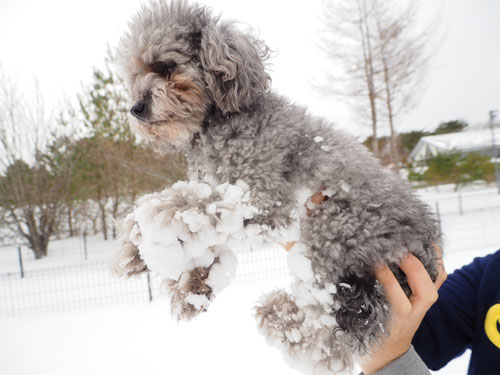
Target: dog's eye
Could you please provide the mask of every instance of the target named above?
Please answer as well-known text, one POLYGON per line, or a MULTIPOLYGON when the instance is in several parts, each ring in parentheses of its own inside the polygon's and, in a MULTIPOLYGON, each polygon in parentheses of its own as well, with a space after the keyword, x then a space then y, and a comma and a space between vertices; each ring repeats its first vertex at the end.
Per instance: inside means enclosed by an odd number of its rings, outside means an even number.
POLYGON ((156 62, 150 65, 153 72, 160 75, 164 77, 169 77, 172 73, 177 67, 178 66, 176 62, 172 60, 168 60, 170 61, 162 62, 156 62))
POLYGON ((171 60, 165 63, 164 64, 162 68, 163 68, 163 74, 168 75, 170 75, 177 67, 177 63, 174 61, 171 60))

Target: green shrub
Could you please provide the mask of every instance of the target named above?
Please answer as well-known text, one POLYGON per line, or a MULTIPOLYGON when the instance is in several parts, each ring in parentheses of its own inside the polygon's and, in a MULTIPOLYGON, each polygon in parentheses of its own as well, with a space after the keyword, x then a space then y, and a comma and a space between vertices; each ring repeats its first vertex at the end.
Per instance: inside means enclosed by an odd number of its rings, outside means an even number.
POLYGON ((490 182, 494 180, 494 167, 490 160, 490 157, 474 153, 470 153, 463 155, 459 153, 454 153, 450 154, 439 154, 427 160, 424 168, 420 167, 410 167, 408 177, 409 181, 414 181, 423 182, 428 185, 432 185, 452 183, 459 185, 464 185, 477 180, 484 180, 490 182))

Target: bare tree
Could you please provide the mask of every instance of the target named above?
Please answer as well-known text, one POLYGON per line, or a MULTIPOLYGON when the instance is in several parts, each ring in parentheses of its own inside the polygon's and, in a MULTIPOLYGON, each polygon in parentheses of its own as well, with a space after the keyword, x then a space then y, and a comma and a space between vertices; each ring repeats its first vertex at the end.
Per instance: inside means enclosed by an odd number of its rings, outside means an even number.
POLYGON ((395 118, 416 103, 423 92, 423 87, 426 82, 425 78, 428 70, 429 61, 440 39, 437 28, 439 17, 419 30, 416 25, 419 3, 418 1, 401 2, 373 0, 373 10, 372 14, 376 28, 375 38, 378 58, 381 69, 382 88, 380 98, 385 103, 385 112, 390 131, 391 158, 393 168, 397 170, 399 162, 397 139, 395 127, 395 118))
POLYGON ((38 91, 33 100, 26 99, 26 94, 2 74, 0 78, 0 210, 2 225, 9 227, 16 236, 25 239, 37 259, 46 255, 49 241, 57 229, 58 217, 68 186, 70 171, 69 159, 54 137, 51 131, 51 122, 45 114, 41 96, 38 91))
POLYGON ((322 84, 322 89, 334 94, 346 96, 356 112, 361 107, 369 107, 372 130, 372 150, 376 156, 380 156, 377 136, 381 118, 386 119, 391 133, 391 160, 395 169, 398 165, 397 138, 395 128, 395 118, 416 103, 421 94, 427 67, 435 45, 437 26, 437 19, 421 30, 417 29, 416 22, 419 1, 368 0, 323 0, 324 15, 322 20, 325 27, 325 32, 321 39, 321 47, 334 64, 339 67, 337 75, 330 75, 329 82, 335 89, 322 84))
POLYGON ((319 85, 319 88, 327 93, 344 97, 354 110, 364 118, 367 114, 370 119, 372 132, 372 151, 378 158, 379 154, 377 134, 378 125, 376 100, 380 89, 376 83, 379 70, 377 66, 376 50, 374 46, 374 25, 372 21, 372 2, 368 0, 336 1, 332 0, 324 0, 322 20, 324 30, 320 39, 320 47, 333 64, 332 69, 336 74, 330 73, 327 80, 328 84, 319 85), (369 112, 364 111, 367 103, 369 107, 369 112))

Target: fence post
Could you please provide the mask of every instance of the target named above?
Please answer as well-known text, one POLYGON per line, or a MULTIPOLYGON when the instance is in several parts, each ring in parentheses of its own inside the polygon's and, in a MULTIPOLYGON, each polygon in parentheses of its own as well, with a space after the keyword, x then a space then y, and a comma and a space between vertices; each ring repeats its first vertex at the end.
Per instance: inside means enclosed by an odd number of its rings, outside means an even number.
POLYGON ((441 224, 440 212, 439 207, 439 202, 437 201, 435 202, 436 210, 436 211, 438 222, 440 232, 442 231, 441 224))
POLYGON ((84 260, 87 260, 87 247, 86 234, 86 230, 84 230, 82 236, 83 244, 84 260))
POLYGON ((21 246, 18 246, 18 256, 20 268, 20 277, 23 278, 24 278, 24 272, 22 256, 21 250, 21 246))
POLYGON ((461 194, 459 192, 458 197, 459 211, 460 215, 463 215, 463 211, 462 198, 461 194))
POLYGON ((147 276, 147 284, 148 294, 149 302, 151 302, 153 298, 152 297, 151 285, 150 276, 149 272, 146 272, 147 276))

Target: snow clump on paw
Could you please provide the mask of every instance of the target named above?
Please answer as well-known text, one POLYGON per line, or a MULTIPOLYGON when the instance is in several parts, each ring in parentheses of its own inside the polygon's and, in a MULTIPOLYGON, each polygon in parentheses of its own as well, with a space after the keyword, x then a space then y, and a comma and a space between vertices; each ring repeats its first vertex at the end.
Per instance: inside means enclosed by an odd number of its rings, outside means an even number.
POLYGON ((257 236, 259 229, 252 226, 244 227, 245 220, 250 219, 257 213, 257 209, 250 204, 250 192, 247 184, 241 181, 231 184, 227 183, 214 187, 208 184, 194 181, 179 182, 159 193, 149 194, 140 198, 134 211, 127 219, 134 222, 128 240, 136 245, 140 255, 149 270, 158 274, 169 285, 168 291, 177 306, 174 315, 191 317, 200 311, 204 311, 216 294, 227 287, 236 270, 236 258, 232 251, 245 245, 245 238, 257 236))

